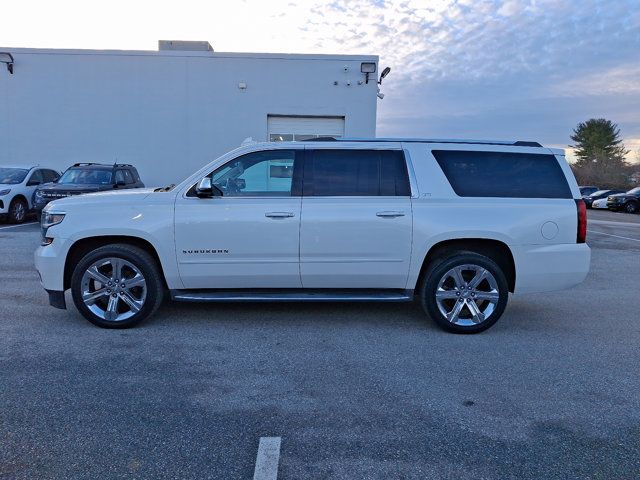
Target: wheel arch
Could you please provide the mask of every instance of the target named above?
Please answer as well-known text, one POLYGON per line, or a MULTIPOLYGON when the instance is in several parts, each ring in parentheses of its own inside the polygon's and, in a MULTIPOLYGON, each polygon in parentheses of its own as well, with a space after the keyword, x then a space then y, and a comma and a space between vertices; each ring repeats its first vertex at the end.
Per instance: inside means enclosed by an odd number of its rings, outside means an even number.
POLYGON ((455 239, 449 239, 440 241, 431 246, 424 256, 416 284, 416 291, 420 291, 421 286, 425 278, 426 271, 438 258, 442 258, 455 251, 468 251, 487 256, 497 263, 503 271, 507 279, 510 293, 514 291, 516 280, 516 274, 515 263, 512 251, 507 244, 500 240, 485 238, 459 238, 455 239))
POLYGON ((17 194, 13 196, 9 202, 9 207, 14 201, 19 200, 21 200, 25 202, 28 210, 30 207, 30 203, 29 201, 23 193, 17 193, 17 194))
POLYGON ((80 239, 73 243, 68 252, 65 260, 64 273, 64 288, 65 290, 71 287, 71 277, 73 273, 73 268, 84 255, 90 251, 100 247, 112 244, 126 244, 138 247, 150 254, 157 264, 160 272, 164 287, 168 288, 165 274, 161 260, 155 247, 146 239, 139 237, 123 235, 106 235, 102 236, 93 236, 80 239))

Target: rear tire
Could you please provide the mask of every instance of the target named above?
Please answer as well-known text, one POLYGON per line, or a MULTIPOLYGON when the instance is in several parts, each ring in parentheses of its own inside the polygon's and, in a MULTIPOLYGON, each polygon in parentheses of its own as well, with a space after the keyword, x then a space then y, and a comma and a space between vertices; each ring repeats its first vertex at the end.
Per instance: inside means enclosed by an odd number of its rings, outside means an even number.
POLYGON ((23 200, 18 198, 14 198, 11 202, 9 207, 8 218, 11 223, 19 224, 24 222, 27 214, 28 207, 27 203, 23 200))
POLYGON ((154 258, 144 250, 128 244, 115 244, 104 246, 86 253, 74 268, 71 280, 72 298, 77 308, 83 316, 93 324, 103 328, 128 328, 136 325, 150 316, 156 311, 162 302, 164 293, 164 287, 160 270, 154 258))
POLYGON ((427 314, 434 320, 437 325, 446 331, 454 333, 479 333, 489 328, 497 322, 505 310, 508 300, 508 283, 504 272, 491 258, 473 252, 457 251, 430 266, 427 271, 419 293, 422 305, 427 314))

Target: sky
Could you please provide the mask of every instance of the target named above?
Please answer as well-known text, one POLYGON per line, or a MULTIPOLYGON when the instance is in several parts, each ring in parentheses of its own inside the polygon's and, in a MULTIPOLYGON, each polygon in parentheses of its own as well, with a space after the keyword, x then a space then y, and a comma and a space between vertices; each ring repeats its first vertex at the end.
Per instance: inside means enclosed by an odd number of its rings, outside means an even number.
POLYGON ((640 160, 640 0, 271 0, 181 1, 113 0, 3 0, 0 27, 0 47, 66 48, 155 50, 159 39, 208 40, 216 51, 311 53, 379 54, 381 68, 392 67, 381 88, 386 97, 378 103, 378 136, 428 137, 535 140, 552 147, 568 148, 571 131, 582 120, 604 117, 618 124, 631 160, 640 160))

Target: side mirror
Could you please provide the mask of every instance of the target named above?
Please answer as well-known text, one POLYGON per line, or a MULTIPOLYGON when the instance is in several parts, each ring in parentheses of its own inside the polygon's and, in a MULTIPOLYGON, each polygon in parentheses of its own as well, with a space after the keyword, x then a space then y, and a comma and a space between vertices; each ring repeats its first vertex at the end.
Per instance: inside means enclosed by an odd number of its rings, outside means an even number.
POLYGON ((212 184, 211 177, 208 176, 201 179, 196 188, 196 195, 200 198, 211 198, 219 196, 222 196, 222 192, 219 188, 212 184))
POLYGON ((41 184, 43 182, 41 182, 37 180, 31 180, 25 185, 28 186, 36 186, 41 184))
POLYGON ((117 180, 115 184, 115 187, 124 187, 126 184, 124 180, 117 180))

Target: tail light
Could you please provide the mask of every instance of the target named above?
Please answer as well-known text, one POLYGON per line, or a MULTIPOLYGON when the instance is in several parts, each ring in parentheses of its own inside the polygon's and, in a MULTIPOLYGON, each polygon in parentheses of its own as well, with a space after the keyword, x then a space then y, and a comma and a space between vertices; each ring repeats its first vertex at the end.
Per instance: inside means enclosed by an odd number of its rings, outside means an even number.
POLYGON ((577 206, 577 217, 578 221, 577 226, 577 243, 586 243, 587 225, 587 217, 586 206, 584 200, 580 199, 575 201, 577 206))

